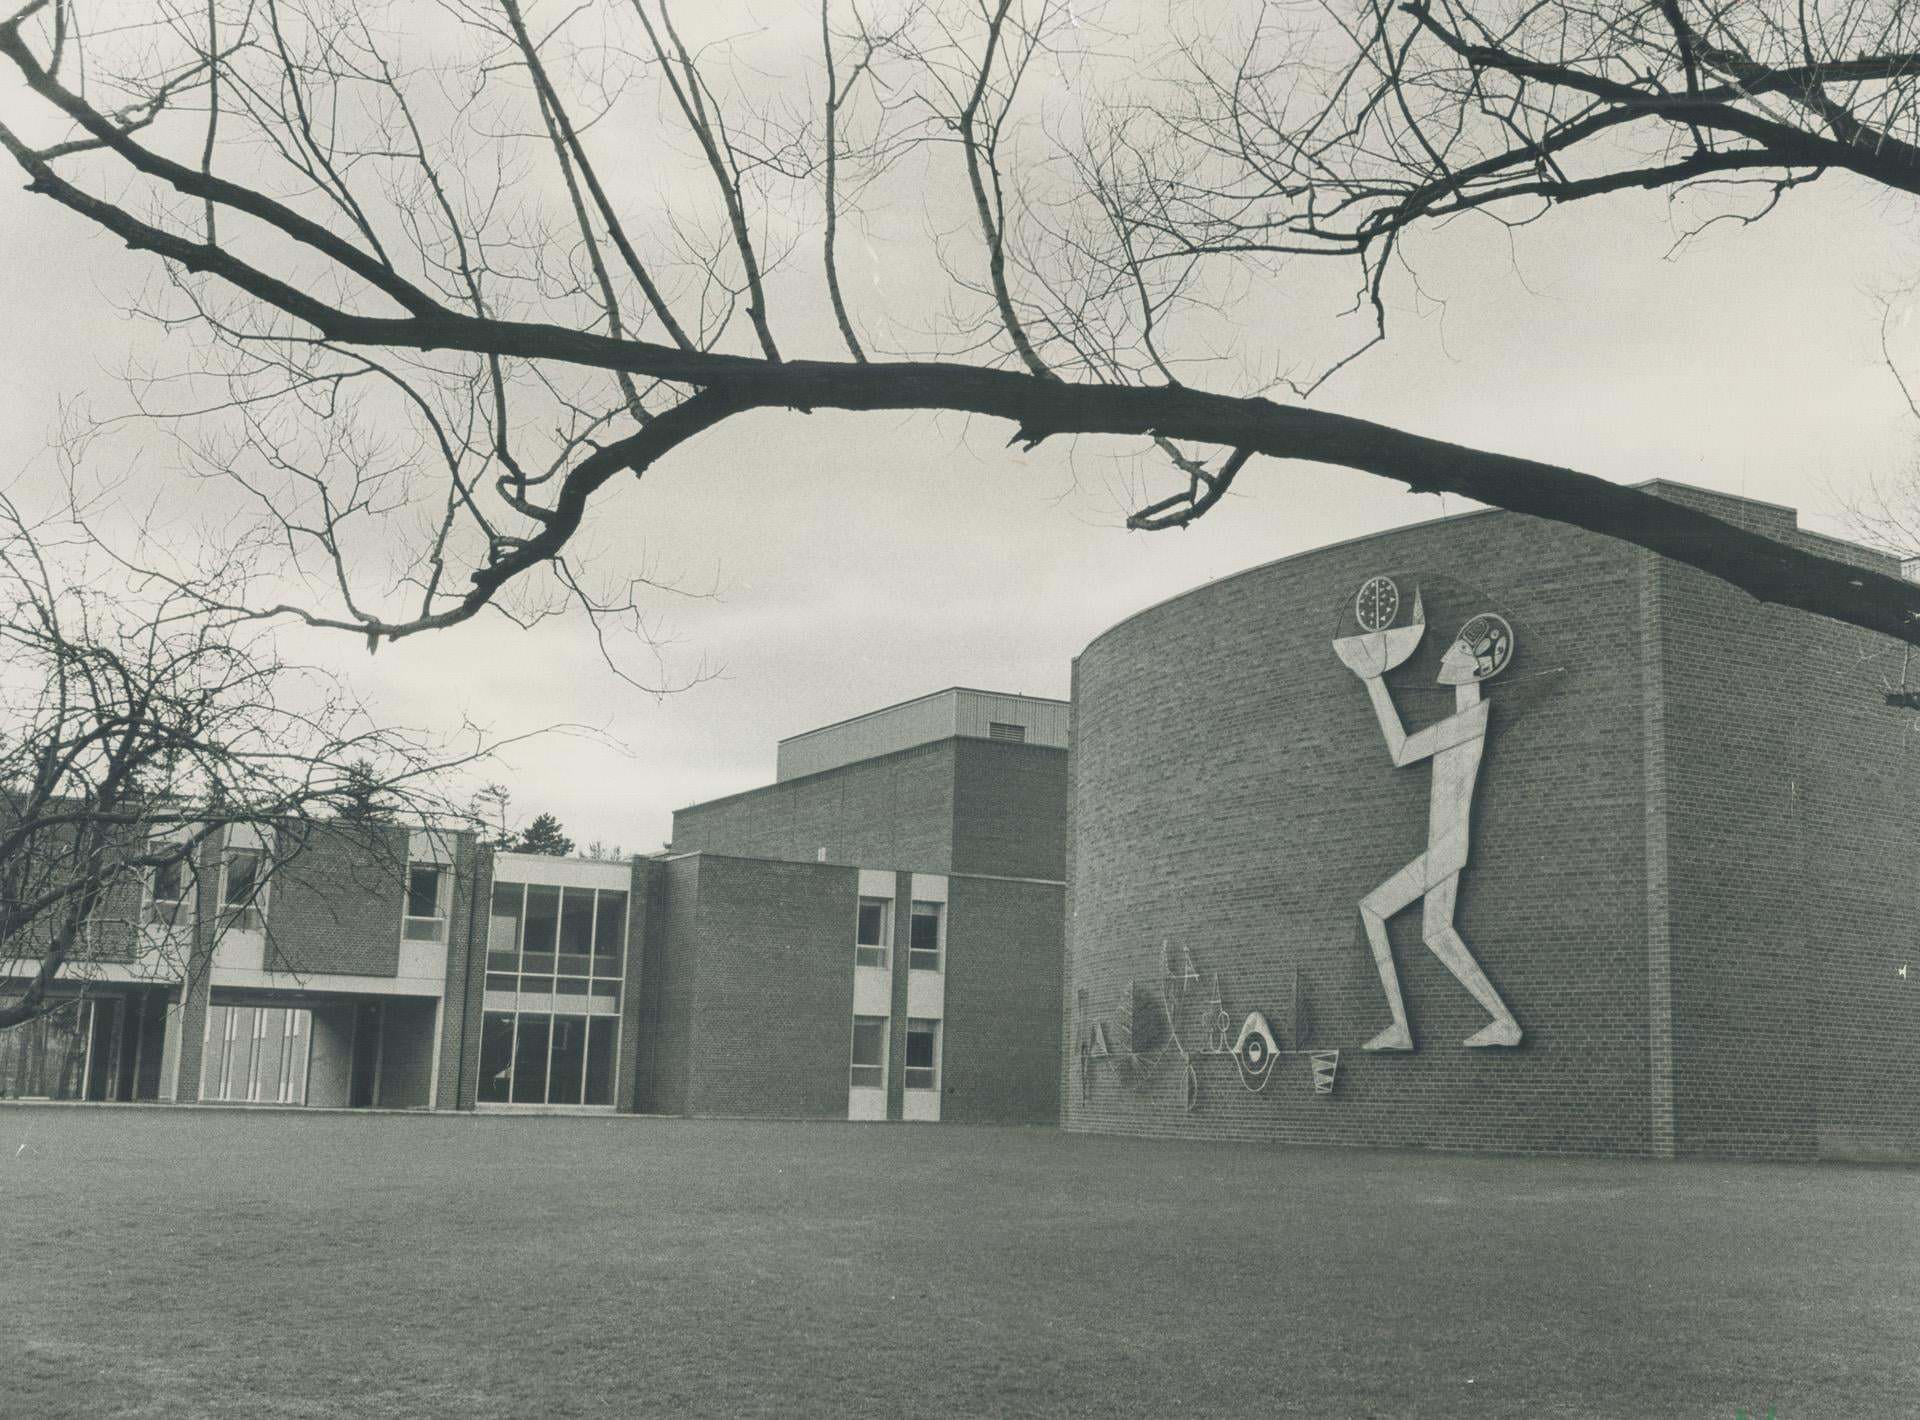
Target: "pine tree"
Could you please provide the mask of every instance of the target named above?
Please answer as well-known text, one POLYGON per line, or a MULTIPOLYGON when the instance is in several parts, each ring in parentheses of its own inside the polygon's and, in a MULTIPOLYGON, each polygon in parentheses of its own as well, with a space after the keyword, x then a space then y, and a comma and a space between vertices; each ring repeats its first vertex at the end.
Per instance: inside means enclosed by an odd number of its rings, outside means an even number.
POLYGON ((552 814, 542 813, 532 820, 515 844, 514 851, 562 857, 571 855, 574 848, 574 841, 565 834, 559 821, 552 814))
POLYGON ((395 812, 370 760, 363 758, 351 763, 345 768, 335 816, 342 821, 371 824, 393 822, 395 812))

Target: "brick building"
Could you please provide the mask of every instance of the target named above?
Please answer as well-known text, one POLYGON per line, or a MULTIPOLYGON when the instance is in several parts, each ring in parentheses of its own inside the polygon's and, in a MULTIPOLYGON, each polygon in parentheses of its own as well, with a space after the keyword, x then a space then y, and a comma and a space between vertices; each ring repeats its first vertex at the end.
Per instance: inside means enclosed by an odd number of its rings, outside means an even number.
MULTIPOLYGON (((1906 674, 1900 647, 1813 616, 1770 606, 1626 544, 1507 512, 1482 512, 1396 530, 1230 576, 1136 615, 1092 641, 1075 663, 1062 1119, 1069 1129, 1197 1137, 1579 1153, 1799 1158, 1920 1154, 1920 903, 1914 890, 1920 819, 1911 713, 1888 708, 1884 692, 1906 674), (1408 1025, 1396 1035, 1395 989, 1408 1025)), ((1798 530, 1792 510, 1658 483, 1650 490, 1823 553, 1881 566, 1875 553, 1798 530)))
POLYGON ((1057 1113, 1068 713, 1061 702, 954 688, 781 742, 775 784, 676 812, 672 854, 652 864, 644 1017, 651 1051, 639 1107, 665 1113, 1052 1123, 1057 1113))
POLYGON ((676 814, 674 853, 616 863, 494 852, 466 832, 333 824, 273 835, 236 827, 207 840, 192 871, 162 871, 98 923, 86 960, 60 986, 68 1004, 48 1018, 0 1035, 0 1096, 436 1109, 580 1108, 689 1114, 1025 1121, 1055 1118, 1064 855, 1066 706, 954 689, 783 742, 776 784, 676 814))
MULTIPOLYGON (((1910 673, 1901 647, 1743 594, 1625 544, 1514 514, 1489 511, 1409 527, 1251 569, 1145 610, 1095 639, 1075 662, 1073 707, 1054 701, 952 689, 782 741, 773 784, 678 811, 669 852, 623 864, 494 853, 464 833, 328 827, 289 844, 236 832, 207 846, 195 884, 158 880, 99 934, 84 993, 43 1024, 0 1034, 0 1094, 458 1109, 574 1108, 696 1115, 1062 1123, 1074 1131, 1573 1154, 1920 1157, 1920 906, 1913 879, 1920 824, 1914 716, 1885 702, 1910 673)), ((1799 530, 1792 510, 1660 483, 1651 491, 1866 566, 1878 554, 1799 530)))

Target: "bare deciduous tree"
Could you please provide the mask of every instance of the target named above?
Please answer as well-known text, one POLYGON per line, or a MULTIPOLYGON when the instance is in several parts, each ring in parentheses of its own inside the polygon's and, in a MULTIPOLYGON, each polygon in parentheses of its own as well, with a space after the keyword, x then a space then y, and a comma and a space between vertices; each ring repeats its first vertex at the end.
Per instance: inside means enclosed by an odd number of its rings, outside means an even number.
MULTIPOLYGON (((205 871, 222 836, 243 824, 273 851, 248 856, 243 883, 228 868, 224 890, 230 900, 256 893, 297 858, 308 835, 335 819, 364 824, 366 803, 426 822, 450 818, 446 776, 487 752, 449 753, 422 737, 377 724, 328 677, 282 660, 268 633, 209 617, 199 599, 165 588, 147 598, 139 586, 79 563, 85 530, 30 520, 0 495, 0 1029, 32 1018, 56 1003, 50 989, 61 979, 84 981, 98 960, 144 960, 177 973, 190 946, 153 908, 191 904, 221 879, 205 871)), ((239 575, 212 573, 199 585, 216 596, 243 591, 239 575)))
POLYGON ((143 410, 179 433, 188 458, 254 494, 291 590, 257 604, 201 599, 225 615, 292 615, 381 643, 497 608, 526 620, 574 598, 598 613, 639 614, 634 579, 612 587, 576 551, 597 494, 753 410, 949 411, 1010 422, 1015 444, 1094 435, 1137 450, 1173 482, 1139 500, 1134 527, 1178 528, 1209 512, 1255 457, 1333 464, 1626 538, 1775 601, 1920 643, 1920 589, 1582 473, 1248 393, 1256 359, 1207 354, 1234 293, 1297 254, 1356 258, 1375 306, 1410 227, 1470 215, 1510 224, 1625 189, 1737 184, 1724 212, 1750 219, 1788 188, 1840 170, 1895 194, 1916 188, 1912 19, 1900 0, 1819 5, 1331 1, 1311 25, 1298 8, 1250 4, 1241 31, 1134 37, 1099 28, 1095 0, 937 0, 885 6, 826 0, 756 51, 685 32, 664 0, 549 5, 488 0, 214 0, 109 23, 81 0, 33 0, 0 25, 0 52, 18 80, 0 140, 36 192, 162 263, 146 312, 196 341, 190 362, 141 386, 143 410), (907 194, 934 228, 935 271, 885 283, 847 281, 849 233, 907 194))

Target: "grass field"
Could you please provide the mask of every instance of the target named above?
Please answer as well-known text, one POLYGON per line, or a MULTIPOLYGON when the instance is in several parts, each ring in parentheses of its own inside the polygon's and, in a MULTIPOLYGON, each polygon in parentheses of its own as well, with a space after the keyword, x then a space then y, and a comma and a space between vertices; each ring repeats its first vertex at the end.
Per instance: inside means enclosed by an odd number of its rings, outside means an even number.
POLYGON ((1889 1417, 1920 1414, 1920 1173, 1894 1169, 1542 1161, 1117 1141, 1036 1131, 576 1118, 416 1117, 27 1106, 0 1109, 0 1412, 10 1416, 1071 1415, 1528 1416, 1889 1417))

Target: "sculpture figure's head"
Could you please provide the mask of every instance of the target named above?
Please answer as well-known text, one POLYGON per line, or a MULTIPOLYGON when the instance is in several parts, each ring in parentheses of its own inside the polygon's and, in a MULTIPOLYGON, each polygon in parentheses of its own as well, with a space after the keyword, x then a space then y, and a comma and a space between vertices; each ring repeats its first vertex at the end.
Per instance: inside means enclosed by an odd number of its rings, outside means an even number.
POLYGON ((1496 675, 1510 663, 1514 649, 1514 635, 1508 622, 1496 613, 1486 612, 1476 616, 1466 623, 1443 657, 1437 680, 1441 684, 1458 686, 1485 681, 1496 675))

